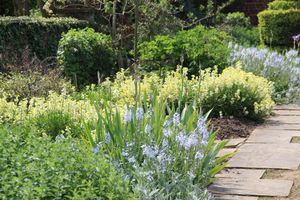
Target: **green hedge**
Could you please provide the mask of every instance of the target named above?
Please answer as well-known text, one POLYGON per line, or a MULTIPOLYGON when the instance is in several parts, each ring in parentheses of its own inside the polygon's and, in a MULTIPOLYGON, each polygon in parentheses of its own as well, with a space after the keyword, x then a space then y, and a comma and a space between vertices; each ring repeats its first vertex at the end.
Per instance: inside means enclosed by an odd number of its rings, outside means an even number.
POLYGON ((268 10, 284 10, 295 9, 299 9, 300 7, 300 1, 296 2, 298 1, 274 1, 270 3, 269 2, 268 7, 269 5, 268 10))
POLYGON ((260 39, 262 43, 267 45, 274 46, 283 46, 292 47, 293 43, 292 36, 300 34, 300 10, 296 9, 292 9, 288 10, 267 10, 263 11, 258 14, 259 24, 260 39))
POLYGON ((2 58, 0 61, 0 72, 2 66, 12 62, 20 59, 23 55, 24 49, 28 49, 31 51, 31 55, 35 54, 38 58, 42 60, 47 57, 52 56, 56 56, 59 41, 61 37, 61 33, 67 31, 72 28, 83 28, 88 26, 92 26, 92 24, 74 19, 68 18, 41 18, 37 19, 20 17, 18 18, 4 17, 0 19, 0 54, 2 58))

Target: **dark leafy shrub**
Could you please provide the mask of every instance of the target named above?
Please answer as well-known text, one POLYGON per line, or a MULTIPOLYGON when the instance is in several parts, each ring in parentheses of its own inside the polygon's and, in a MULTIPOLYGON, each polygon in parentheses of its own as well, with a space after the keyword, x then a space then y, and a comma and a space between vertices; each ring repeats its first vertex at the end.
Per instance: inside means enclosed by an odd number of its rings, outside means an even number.
POLYGON ((189 68, 189 72, 196 75, 199 71, 199 63, 200 61, 203 68, 210 67, 218 64, 220 69, 222 69, 226 66, 226 58, 229 54, 227 46, 230 37, 225 32, 214 29, 209 29, 201 25, 186 31, 179 31, 177 35, 156 36, 155 39, 149 42, 145 42, 139 45, 139 50, 140 58, 142 63, 141 68, 147 71, 166 69, 164 70, 175 70, 178 63, 179 65, 182 57, 184 60, 184 66, 189 68))
POLYGON ((245 46, 258 46, 260 43, 259 32, 257 27, 252 27, 250 22, 250 18, 249 17, 245 17, 245 14, 240 12, 235 12, 233 13, 228 13, 224 19, 223 19, 221 24, 219 27, 220 30, 224 30, 229 33, 228 34, 232 36, 232 40, 245 46))
POLYGON ((123 175, 117 171, 101 153, 97 155, 92 154, 91 149, 87 149, 83 143, 78 140, 70 138, 62 139, 54 142, 47 137, 38 138, 31 128, 22 126, 18 127, 6 127, 0 126, 0 144, 0 198, 7 199, 133 199, 129 189, 128 181, 123 180, 123 175))
MULTIPOLYGON (((83 21, 70 18, 31 18, 23 16, 21 17, 0 17, 0 71, 2 71, 2 67, 8 65, 6 64, 11 64, 12 60, 16 61, 21 57, 24 50, 29 49, 31 52, 30 57, 36 55, 39 59, 43 60, 48 57, 52 56, 56 56, 59 41, 61 37, 62 32, 66 32, 72 28, 84 28, 88 26, 93 26, 92 23, 87 23, 87 21, 83 21)), ((1 1, 1 7, 3 1, 1 1)))
POLYGON ((111 40, 110 36, 101 33, 97 33, 91 28, 87 28, 83 29, 72 29, 67 33, 62 35, 62 37, 59 43, 58 52, 58 56, 60 64, 61 70, 65 76, 72 80, 79 85, 81 85, 93 83, 97 83, 97 72, 99 71, 101 75, 108 76, 112 74, 116 69, 116 56, 114 52, 110 46, 111 40))
POLYGON ((238 26, 234 26, 232 27, 231 28, 231 33, 236 42, 242 44, 246 46, 258 46, 260 45, 259 30, 257 27, 247 28, 248 27, 238 26))

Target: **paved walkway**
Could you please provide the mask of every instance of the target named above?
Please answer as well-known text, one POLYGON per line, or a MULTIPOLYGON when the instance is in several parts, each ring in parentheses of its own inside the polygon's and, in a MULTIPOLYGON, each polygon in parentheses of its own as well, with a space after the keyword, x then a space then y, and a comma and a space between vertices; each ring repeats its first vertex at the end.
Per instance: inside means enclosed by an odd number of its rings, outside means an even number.
POLYGON ((236 152, 229 161, 230 163, 217 176, 219 177, 209 188, 216 198, 222 200, 256 200, 260 197, 284 197, 288 196, 293 185, 293 181, 283 180, 275 180, 261 179, 267 169, 280 169, 297 170, 300 164, 300 104, 288 105, 275 106, 274 111, 275 115, 269 117, 263 125, 254 130, 248 139, 239 139, 231 140, 227 147, 220 152, 219 156, 236 151, 236 152))

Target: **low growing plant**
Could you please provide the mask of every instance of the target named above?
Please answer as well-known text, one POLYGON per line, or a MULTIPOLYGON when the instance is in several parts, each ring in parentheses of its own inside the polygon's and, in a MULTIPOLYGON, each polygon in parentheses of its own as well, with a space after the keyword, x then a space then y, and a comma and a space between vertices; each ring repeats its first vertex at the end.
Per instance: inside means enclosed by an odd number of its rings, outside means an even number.
POLYGON ((82 130, 80 127, 80 122, 73 118, 72 117, 69 113, 65 113, 64 114, 62 110, 58 111, 54 111, 48 110, 43 113, 42 114, 37 116, 33 121, 33 123, 38 129, 41 132, 48 135, 49 136, 53 139, 54 139, 59 135, 61 135, 65 133, 65 132, 71 136, 76 137, 80 136, 82 130))
POLYGON ((29 100, 34 97, 47 97, 50 90, 57 93, 61 93, 63 89, 64 89, 70 92, 72 89, 71 83, 61 78, 55 70, 51 70, 49 73, 43 74, 39 72, 33 72, 29 71, 22 73, 13 71, 9 73, 0 73, 0 98, 4 98, 8 101, 13 101, 17 99, 19 101, 25 99, 29 100))
POLYGON ((133 191, 143 199, 210 199, 209 194, 205 188, 212 180, 213 175, 223 168, 226 164, 220 165, 220 162, 230 155, 215 159, 216 155, 227 142, 223 142, 215 144, 214 139, 217 132, 209 131, 205 122, 207 115, 203 116, 199 114, 194 103, 189 106, 185 106, 182 112, 176 111, 167 106, 163 98, 159 98, 155 91, 148 105, 146 98, 137 100, 135 106, 127 108, 123 119, 117 109, 112 111, 110 104, 106 104, 105 113, 101 114, 98 109, 98 119, 95 123, 96 131, 90 130, 86 125, 84 138, 87 145, 94 147, 94 152, 96 155, 100 151, 104 152, 115 161, 115 165, 125 173, 133 186, 133 191))
POLYGON ((283 103, 289 103, 293 102, 297 100, 300 89, 300 57, 298 51, 294 50, 287 51, 285 54, 280 54, 275 51, 271 51, 265 48, 255 48, 257 47, 246 48, 238 44, 234 45, 230 42, 229 47, 231 49, 231 53, 228 61, 230 65, 234 65, 238 61, 242 61, 241 69, 245 70, 247 72, 252 72, 254 75, 263 77, 270 81, 274 82, 274 92, 272 97, 276 102, 283 103))
POLYGON ((213 108, 211 115, 215 117, 223 116, 226 117, 246 117, 256 121, 263 121, 263 119, 269 115, 275 103, 272 101, 271 97, 273 90, 273 83, 261 77, 259 77, 241 70, 242 64, 237 62, 237 68, 229 67, 224 70, 222 74, 217 74, 217 70, 208 71, 203 74, 203 81, 201 85, 202 101, 202 106, 205 112, 213 108))
POLYGON ((0 198, 7 199, 125 199, 135 199, 130 189, 129 181, 123 179, 123 173, 119 172, 110 164, 108 159, 103 154, 95 155, 91 154, 91 149, 88 149, 78 140, 70 138, 58 138, 56 142, 45 136, 40 138, 36 137, 35 130, 27 126, 5 126, 1 125, 0 144, 0 198))

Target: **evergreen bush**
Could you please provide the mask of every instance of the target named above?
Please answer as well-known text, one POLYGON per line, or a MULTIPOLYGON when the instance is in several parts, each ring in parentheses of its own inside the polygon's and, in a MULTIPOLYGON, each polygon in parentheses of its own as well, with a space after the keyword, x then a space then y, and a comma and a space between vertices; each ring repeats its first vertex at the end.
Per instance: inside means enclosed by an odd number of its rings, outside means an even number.
POLYGON ((262 43, 267 45, 274 46, 280 46, 293 47, 293 41, 292 37, 300 33, 300 10, 298 6, 300 2, 296 1, 291 1, 285 2, 279 1, 275 1, 269 5, 271 5, 267 10, 263 11, 258 14, 259 24, 260 39, 262 43))
POLYGON ((108 76, 115 72, 116 68, 116 55, 110 46, 111 40, 110 36, 101 33, 97 33, 91 28, 87 28, 83 29, 72 29, 67 33, 62 34, 62 37, 59 43, 58 52, 58 57, 60 64, 61 70, 65 76, 72 80, 75 84, 81 85, 93 83, 97 83, 98 79, 97 73, 99 72, 101 75, 108 76))

